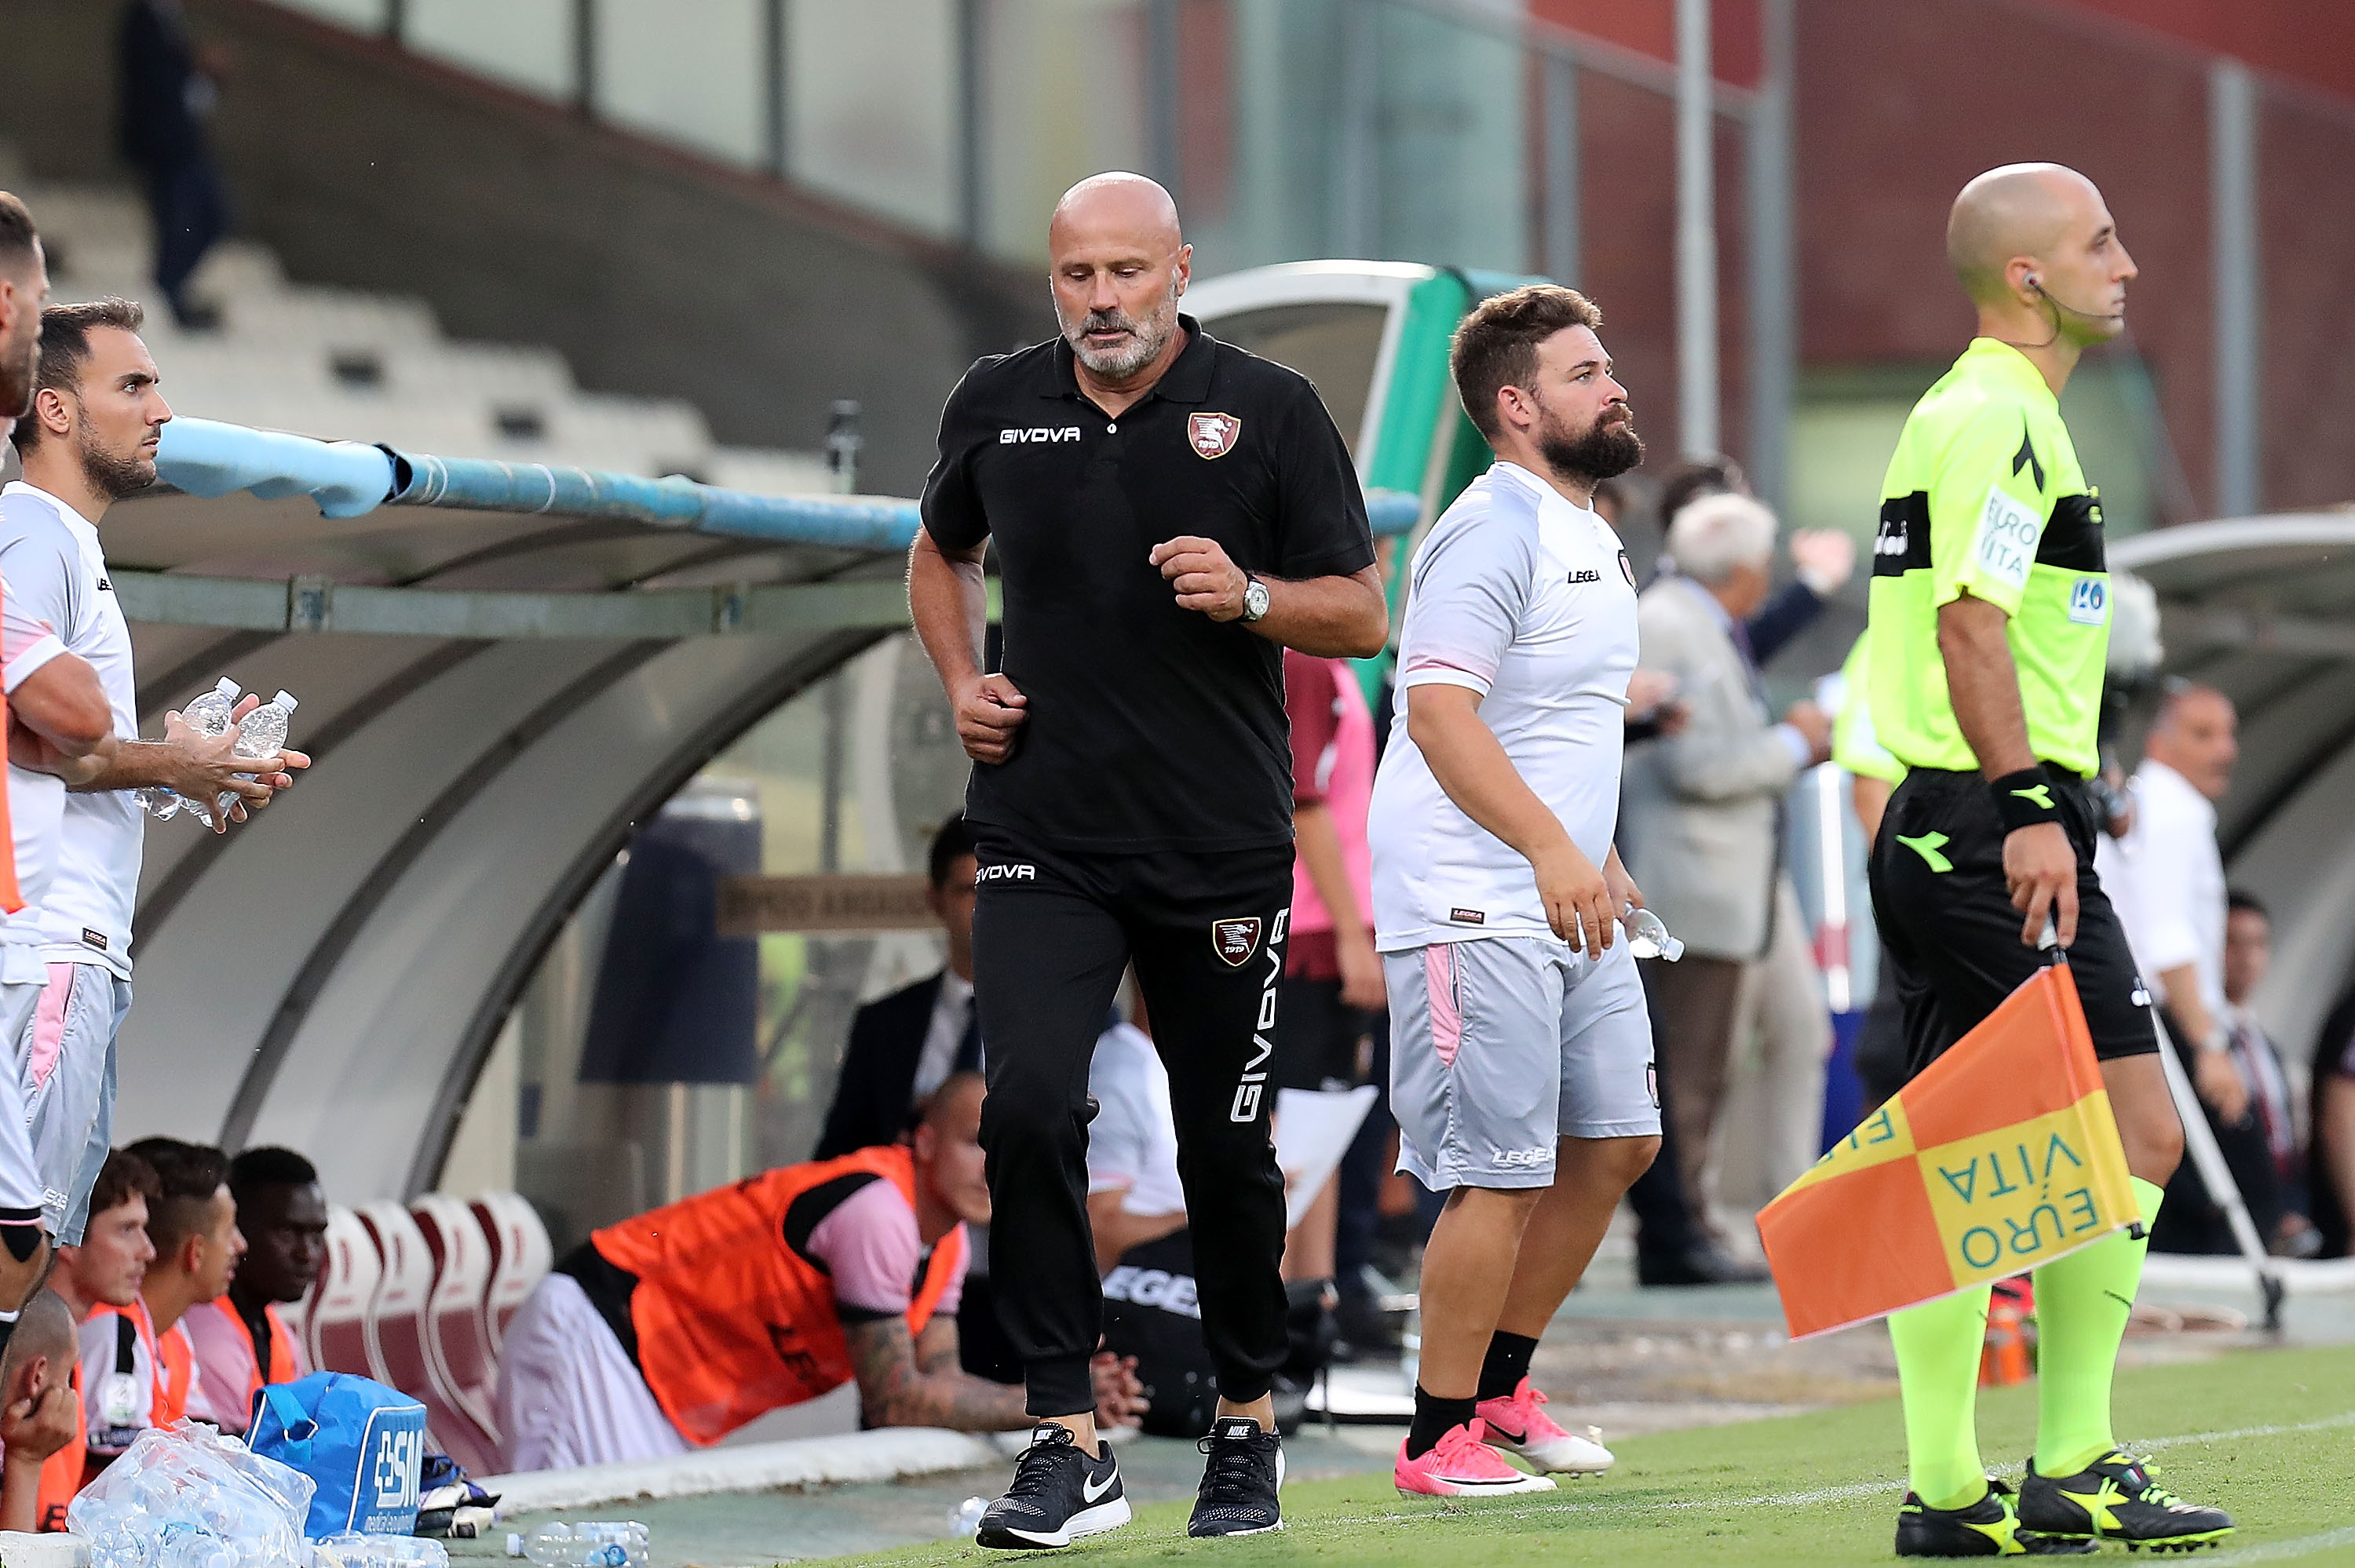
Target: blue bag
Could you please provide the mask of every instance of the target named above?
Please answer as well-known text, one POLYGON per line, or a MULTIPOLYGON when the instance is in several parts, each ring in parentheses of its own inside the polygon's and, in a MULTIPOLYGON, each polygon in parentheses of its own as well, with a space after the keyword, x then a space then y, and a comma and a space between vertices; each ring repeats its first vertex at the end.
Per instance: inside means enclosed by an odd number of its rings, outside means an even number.
POLYGON ((305 1473, 316 1485, 304 1533, 312 1540, 346 1531, 405 1536, 414 1531, 421 1497, 421 1472, 426 1440, 426 1412, 423 1404, 381 1383, 353 1374, 320 1372, 289 1383, 264 1384, 256 1393, 249 1425, 248 1446, 305 1473))

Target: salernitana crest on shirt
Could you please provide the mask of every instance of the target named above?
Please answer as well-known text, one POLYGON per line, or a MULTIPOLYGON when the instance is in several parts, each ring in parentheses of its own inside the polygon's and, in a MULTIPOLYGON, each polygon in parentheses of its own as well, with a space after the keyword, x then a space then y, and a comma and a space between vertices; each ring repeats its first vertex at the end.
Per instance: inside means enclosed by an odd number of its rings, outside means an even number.
POLYGON ((1206 460, 1213 460, 1224 455, 1232 449, 1239 437, 1241 422, 1238 417, 1220 412, 1197 412, 1188 417, 1188 427, 1190 445, 1196 453, 1206 460))
POLYGON ((1214 950, 1219 958, 1231 966, 1239 968, 1249 962, 1257 948, 1263 925, 1259 916, 1219 919, 1212 923, 1211 930, 1214 950))

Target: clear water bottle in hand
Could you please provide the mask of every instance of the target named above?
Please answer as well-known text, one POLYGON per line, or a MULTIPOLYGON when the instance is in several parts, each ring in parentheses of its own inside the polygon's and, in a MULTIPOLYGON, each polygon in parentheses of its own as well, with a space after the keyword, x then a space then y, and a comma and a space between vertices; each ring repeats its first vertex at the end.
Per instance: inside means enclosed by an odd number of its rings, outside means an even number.
MULTIPOLYGON (((231 725, 231 714, 242 691, 236 682, 223 675, 213 689, 196 697, 182 712, 182 719, 204 736, 217 737, 227 733, 231 725)), ((159 785, 135 792, 140 804, 159 821, 168 820, 187 805, 195 815, 202 816, 201 810, 173 790, 159 785)))
MULTIPOLYGON (((281 689, 271 702, 262 705, 248 715, 240 726, 240 737, 233 749, 233 755, 244 758, 272 757, 283 749, 293 710, 298 705, 295 698, 281 689)), ((224 790, 214 803, 215 812, 224 817, 238 797, 232 792, 224 790)), ((240 775, 250 779, 254 775, 240 775)))

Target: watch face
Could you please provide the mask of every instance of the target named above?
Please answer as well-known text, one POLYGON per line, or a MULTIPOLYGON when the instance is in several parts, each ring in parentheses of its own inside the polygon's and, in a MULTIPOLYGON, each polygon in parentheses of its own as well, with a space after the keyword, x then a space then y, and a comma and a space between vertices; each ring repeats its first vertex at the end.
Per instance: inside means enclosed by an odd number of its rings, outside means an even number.
POLYGON ((1269 591, 1263 583, 1253 579, 1246 585, 1243 597, 1246 617, 1254 620, 1263 617, 1268 609, 1270 599, 1269 591))

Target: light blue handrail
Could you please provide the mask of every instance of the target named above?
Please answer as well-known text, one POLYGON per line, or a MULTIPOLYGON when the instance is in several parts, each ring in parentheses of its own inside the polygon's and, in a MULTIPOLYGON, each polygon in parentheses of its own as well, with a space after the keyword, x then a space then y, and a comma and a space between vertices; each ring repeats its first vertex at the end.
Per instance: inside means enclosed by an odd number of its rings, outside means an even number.
MULTIPOLYGON (((354 518, 386 503, 616 520, 779 543, 892 552, 909 547, 920 524, 915 501, 857 496, 771 496, 707 485, 680 477, 655 479, 578 468, 444 458, 349 442, 331 442, 182 417, 164 426, 157 461, 160 476, 185 492, 209 498, 245 489, 264 499, 309 494, 327 518, 354 518)), ((1421 502, 1404 492, 1372 491, 1366 497, 1372 530, 1380 535, 1409 533, 1421 518, 1421 502)))

